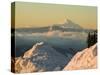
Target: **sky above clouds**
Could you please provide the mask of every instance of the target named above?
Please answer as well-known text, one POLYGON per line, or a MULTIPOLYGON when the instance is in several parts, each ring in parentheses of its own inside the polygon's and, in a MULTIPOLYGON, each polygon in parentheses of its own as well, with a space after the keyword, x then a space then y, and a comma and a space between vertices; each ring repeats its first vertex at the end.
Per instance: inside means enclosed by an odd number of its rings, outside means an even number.
POLYGON ((15 27, 18 28, 33 27, 40 27, 49 26, 55 24, 63 24, 67 18, 68 19, 69 19, 78 24, 82 27, 85 28, 92 29, 96 29, 97 21, 97 7, 92 6, 88 6, 70 5, 54 4, 49 4, 39 3, 23 2, 16 2, 15 5, 15 27))

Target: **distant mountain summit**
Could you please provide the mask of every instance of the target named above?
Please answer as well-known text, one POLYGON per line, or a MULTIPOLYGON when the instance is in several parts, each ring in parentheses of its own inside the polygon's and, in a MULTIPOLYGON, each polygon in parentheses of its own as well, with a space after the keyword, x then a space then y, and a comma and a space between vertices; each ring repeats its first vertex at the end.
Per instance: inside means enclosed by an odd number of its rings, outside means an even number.
POLYGON ((80 25, 76 23, 69 19, 66 19, 64 23, 62 24, 54 24, 48 27, 50 28, 47 28, 51 31, 55 30, 68 31, 80 31, 84 30, 80 25))
POLYGON ((64 24, 61 25, 62 28, 68 28, 79 29, 83 29, 80 25, 75 23, 69 19, 66 19, 64 24))

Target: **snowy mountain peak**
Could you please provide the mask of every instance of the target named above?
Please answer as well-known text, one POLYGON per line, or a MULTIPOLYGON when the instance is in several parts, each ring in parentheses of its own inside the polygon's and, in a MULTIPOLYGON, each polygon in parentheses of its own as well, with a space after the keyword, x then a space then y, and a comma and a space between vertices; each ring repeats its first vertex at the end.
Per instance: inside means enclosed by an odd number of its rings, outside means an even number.
POLYGON ((65 23, 64 21, 65 24, 74 23, 69 19, 65 19, 65 23))
POLYGON ((33 45, 32 50, 33 50, 43 45, 45 43, 43 42, 38 42, 40 43, 35 43, 37 44, 33 45))
POLYGON ((66 19, 64 23, 63 25, 62 23, 62 28, 71 28, 78 29, 82 29, 82 27, 71 20, 70 19, 66 19))
POLYGON ((57 71, 55 70, 61 70, 66 64, 70 58, 65 56, 66 55, 63 55, 57 51, 51 46, 47 44, 44 44, 44 42, 39 42, 41 43, 36 43, 33 47, 25 52, 23 57, 19 57, 16 61, 17 61, 15 67, 16 65, 16 72, 20 73, 21 71, 21 73, 30 72, 34 72, 39 71, 37 72, 42 71, 55 71, 53 70, 57 71), (39 47, 41 48, 38 48, 39 47), (37 48, 39 49, 36 49, 37 48))
POLYGON ((44 43, 45 42, 41 42, 39 43, 35 43, 37 44, 33 45, 33 47, 26 52, 24 54, 23 58, 30 58, 34 55, 33 54, 37 52, 37 49, 41 47, 44 43))

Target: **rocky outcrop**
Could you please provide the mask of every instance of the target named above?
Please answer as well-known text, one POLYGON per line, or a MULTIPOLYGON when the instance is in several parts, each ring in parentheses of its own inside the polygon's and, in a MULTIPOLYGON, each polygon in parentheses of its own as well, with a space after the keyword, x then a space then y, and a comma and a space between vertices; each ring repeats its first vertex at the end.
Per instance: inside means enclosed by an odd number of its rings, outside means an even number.
POLYGON ((74 70, 87 69, 93 69, 97 67, 97 44, 94 45, 89 48, 87 48, 83 50, 82 51, 77 53, 71 60, 68 64, 68 66, 67 64, 63 70, 74 70))
POLYGON ((30 60, 24 59, 20 57, 16 59, 15 64, 15 72, 18 73, 28 73, 26 72, 30 73, 28 72, 32 73, 30 72, 35 72, 39 69, 37 69, 36 65, 33 64, 30 60))

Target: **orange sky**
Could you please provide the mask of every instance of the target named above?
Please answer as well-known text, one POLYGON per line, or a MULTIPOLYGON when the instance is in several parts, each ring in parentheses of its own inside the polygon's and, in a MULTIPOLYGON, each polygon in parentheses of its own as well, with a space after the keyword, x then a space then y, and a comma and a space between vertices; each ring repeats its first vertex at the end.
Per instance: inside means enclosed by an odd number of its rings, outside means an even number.
POLYGON ((97 21, 97 7, 83 6, 68 5, 54 4, 50 4, 36 3, 20 2, 16 2, 15 11, 15 27, 17 28, 32 27, 42 27, 51 25, 60 23, 64 23, 65 19, 67 19, 67 18, 72 20, 74 22, 78 24, 84 28, 92 29, 96 29, 97 21))

